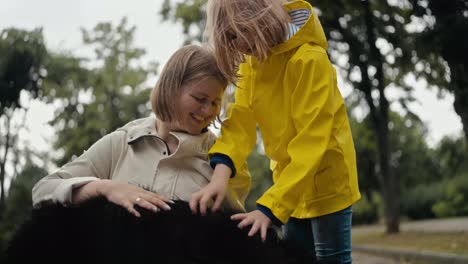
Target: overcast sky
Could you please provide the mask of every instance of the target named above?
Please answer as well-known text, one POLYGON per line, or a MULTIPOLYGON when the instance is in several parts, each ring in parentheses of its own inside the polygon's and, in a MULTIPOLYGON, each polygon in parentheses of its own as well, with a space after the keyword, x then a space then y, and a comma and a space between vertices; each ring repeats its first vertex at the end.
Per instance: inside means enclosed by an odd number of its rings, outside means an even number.
MULTIPOLYGON (((37 27, 42 27, 48 49, 53 51, 68 50, 77 55, 85 55, 87 51, 82 47, 80 28, 91 29, 99 22, 112 22, 115 26, 125 15, 128 19, 128 24, 137 26, 135 41, 136 46, 146 49, 147 53, 145 60, 153 60, 163 64, 176 49, 182 45, 183 39, 181 32, 181 27, 168 22, 161 22, 159 11, 163 0, 138 0, 134 1, 122 0, 79 0, 75 1, 65 0, 44 0, 38 1, 28 0, 0 0, 0 30, 10 26, 30 30, 37 27)), ((453 99, 449 94, 443 101, 436 98, 435 92, 430 92, 423 84, 419 84, 415 92, 416 98, 420 98, 420 103, 415 104, 411 107, 425 122, 431 131, 428 141, 431 145, 439 141, 442 136, 456 134, 461 131, 461 123, 452 106, 453 99)), ((53 111, 39 102, 30 103, 31 113, 27 120, 31 131, 34 131, 32 135, 25 135, 37 149, 43 150, 50 147, 50 137, 54 131, 45 124, 53 117, 53 111)))

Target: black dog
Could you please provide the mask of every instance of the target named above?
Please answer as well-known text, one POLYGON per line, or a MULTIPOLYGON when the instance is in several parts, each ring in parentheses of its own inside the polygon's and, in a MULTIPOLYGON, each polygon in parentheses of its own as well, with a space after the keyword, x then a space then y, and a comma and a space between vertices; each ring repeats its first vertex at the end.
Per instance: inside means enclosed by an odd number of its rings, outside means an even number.
POLYGON ((283 243, 272 229, 268 232, 267 241, 262 242, 258 234, 253 237, 247 237, 248 229, 240 230, 235 222, 229 219, 233 212, 211 213, 207 216, 193 215, 186 202, 176 202, 170 211, 152 212, 139 208, 141 218, 131 215, 125 209, 101 199, 94 199, 78 207, 66 207, 55 205, 33 210, 29 219, 16 232, 2 256, 1 264, 15 264, 35 262, 56 263, 110 263, 205 264, 237 264, 241 263, 272 264, 306 264, 314 263, 313 259, 307 256, 303 251, 291 247, 283 243))

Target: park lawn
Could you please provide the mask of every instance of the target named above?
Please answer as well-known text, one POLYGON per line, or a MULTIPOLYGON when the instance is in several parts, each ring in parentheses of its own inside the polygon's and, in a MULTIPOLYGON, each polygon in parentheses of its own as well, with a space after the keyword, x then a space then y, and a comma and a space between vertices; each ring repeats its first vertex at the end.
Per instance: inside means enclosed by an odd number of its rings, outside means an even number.
POLYGON ((392 248, 401 248, 409 250, 415 250, 420 251, 424 250, 445 253, 468 255, 468 232, 431 232, 409 231, 401 232, 398 234, 387 235, 378 231, 374 232, 370 232, 353 234, 352 240, 354 245, 364 245, 385 247, 392 248))

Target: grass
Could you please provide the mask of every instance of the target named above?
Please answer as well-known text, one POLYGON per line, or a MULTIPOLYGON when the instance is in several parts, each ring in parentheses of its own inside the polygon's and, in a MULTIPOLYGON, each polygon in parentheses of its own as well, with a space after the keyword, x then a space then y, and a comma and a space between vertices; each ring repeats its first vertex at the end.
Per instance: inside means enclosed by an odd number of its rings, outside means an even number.
POLYGON ((464 255, 468 255, 468 232, 431 232, 409 231, 401 232, 397 234, 388 235, 380 231, 371 231, 367 232, 357 232, 353 233, 352 242, 355 245, 368 245, 385 247, 397 249, 398 248, 403 248, 403 249, 420 251, 424 250, 442 253, 447 253, 464 255))

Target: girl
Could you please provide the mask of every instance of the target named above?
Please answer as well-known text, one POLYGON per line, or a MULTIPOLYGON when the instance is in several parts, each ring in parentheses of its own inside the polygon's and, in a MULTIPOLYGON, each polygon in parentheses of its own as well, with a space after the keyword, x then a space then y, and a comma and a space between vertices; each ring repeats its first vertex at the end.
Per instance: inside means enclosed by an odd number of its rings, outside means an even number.
MULTIPOLYGON (((221 100, 227 81, 217 66, 213 54, 201 47, 192 45, 179 49, 167 62, 151 95, 151 103, 155 116, 136 120, 103 137, 80 156, 39 181, 33 188, 33 203, 36 208, 43 203, 52 202, 75 205, 97 196, 104 196, 111 202, 120 205, 139 218, 140 214, 135 208, 136 205, 156 212, 160 210, 170 210, 170 202, 175 199, 188 201, 191 194, 207 184, 213 171, 208 163, 207 151, 214 142, 215 136, 206 129, 219 113, 221 100)), ((241 211, 250 183, 249 175, 244 173, 240 178, 231 180, 228 206, 241 211)))
POLYGON ((283 225, 285 239, 304 248, 321 260, 337 260, 341 263, 351 263, 351 205, 360 198, 358 186, 355 153, 351 132, 343 99, 337 86, 336 73, 327 56, 327 40, 314 9, 305 1, 295 1, 282 3, 278 0, 208 0, 207 13, 207 35, 214 49, 218 64, 229 80, 236 83, 235 102, 228 109, 227 119, 223 124, 220 137, 209 152, 215 170, 209 185, 193 195, 190 203, 192 211, 206 212, 207 203, 212 199, 216 201, 224 199, 228 178, 237 178, 236 171, 243 163, 256 142, 256 126, 260 128, 266 155, 270 158, 274 184, 257 200, 257 211, 233 215, 231 219, 240 221, 239 228, 251 226, 249 235, 253 235, 260 231, 261 237, 265 240, 267 228, 272 224, 283 225))

